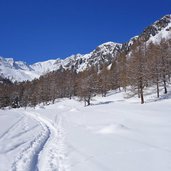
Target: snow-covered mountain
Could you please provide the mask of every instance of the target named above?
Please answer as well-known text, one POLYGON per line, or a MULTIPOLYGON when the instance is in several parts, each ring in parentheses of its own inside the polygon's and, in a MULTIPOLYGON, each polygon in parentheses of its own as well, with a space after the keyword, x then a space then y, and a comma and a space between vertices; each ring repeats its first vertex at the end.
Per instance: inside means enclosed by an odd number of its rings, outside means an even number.
POLYGON ((6 58, 0 57, 0 76, 4 78, 7 78, 13 81, 20 81, 27 80, 31 80, 35 78, 37 78, 41 75, 39 75, 31 68, 31 66, 30 66, 24 62, 20 61, 16 61, 12 58, 6 58))
POLYGON ((82 71, 89 67, 93 65, 97 65, 97 66, 105 62, 110 64, 112 60, 117 53, 120 49, 122 45, 117 43, 109 42, 108 42, 99 46, 93 51, 87 54, 83 55, 79 54, 73 55, 64 59, 58 59, 50 60, 42 62, 35 63, 31 65, 28 65, 27 63, 20 61, 16 61, 12 58, 6 58, 0 57, 0 76, 6 78, 7 78, 13 81, 17 81, 32 80, 41 76, 42 75, 52 71, 63 69, 74 69, 78 72, 82 71))
POLYGON ((4 78, 8 78, 13 81, 17 81, 32 80, 41 76, 42 75, 52 71, 63 69, 73 69, 77 71, 78 72, 82 71, 92 66, 100 67, 100 65, 105 63, 108 65, 112 64, 111 63, 116 57, 119 52, 124 51, 127 53, 130 52, 132 47, 137 40, 142 40, 148 42, 160 43, 161 39, 163 38, 167 39, 171 39, 171 15, 167 15, 155 22, 144 30, 139 36, 136 36, 130 39, 128 42, 121 44, 120 43, 108 42, 98 46, 96 49, 89 53, 84 55, 79 54, 73 55, 64 59, 57 59, 40 62, 30 65, 24 62, 20 61, 16 61, 12 58, 6 58, 0 57, 0 76, 4 78))

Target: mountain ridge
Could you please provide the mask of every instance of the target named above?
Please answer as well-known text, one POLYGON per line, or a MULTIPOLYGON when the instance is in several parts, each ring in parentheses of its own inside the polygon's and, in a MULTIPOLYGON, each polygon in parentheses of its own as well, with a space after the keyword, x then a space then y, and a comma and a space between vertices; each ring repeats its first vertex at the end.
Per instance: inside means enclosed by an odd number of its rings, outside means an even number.
POLYGON ((117 54, 123 51, 127 53, 131 50, 132 46, 139 40, 142 40, 146 42, 160 43, 161 39, 165 38, 166 39, 171 39, 171 14, 169 14, 156 21, 151 25, 144 29, 144 30, 140 35, 132 37, 129 41, 125 43, 121 43, 107 42, 102 44, 98 46, 94 50, 89 53, 83 55, 81 54, 72 55, 64 59, 53 59, 41 62, 37 62, 31 65, 27 64, 26 62, 20 61, 16 61, 12 58, 6 58, 0 57, 0 77, 7 78, 14 82, 15 81, 22 82, 20 81, 32 80, 40 77, 40 76, 52 71, 64 69, 75 70, 76 72, 80 72, 92 66, 96 66, 98 68, 103 64, 110 65, 115 58, 116 58, 117 54))

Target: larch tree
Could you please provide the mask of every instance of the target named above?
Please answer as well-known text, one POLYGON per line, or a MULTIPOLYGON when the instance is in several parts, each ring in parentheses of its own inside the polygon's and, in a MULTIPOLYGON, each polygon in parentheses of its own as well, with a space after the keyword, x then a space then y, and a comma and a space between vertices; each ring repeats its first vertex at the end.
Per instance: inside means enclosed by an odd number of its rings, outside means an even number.
POLYGON ((137 93, 141 100, 141 104, 145 103, 144 102, 144 89, 147 85, 148 81, 149 73, 147 65, 146 43, 142 42, 138 42, 137 46, 133 49, 131 56, 129 60, 129 82, 135 92, 137 92, 137 93))
POLYGON ((148 79, 151 80, 155 85, 156 83, 156 89, 158 99, 160 95, 159 91, 160 77, 161 74, 160 73, 160 58, 159 51, 160 53, 159 46, 159 45, 154 44, 151 42, 148 46, 147 55, 148 53, 147 57, 148 55, 148 65, 150 78, 148 79))

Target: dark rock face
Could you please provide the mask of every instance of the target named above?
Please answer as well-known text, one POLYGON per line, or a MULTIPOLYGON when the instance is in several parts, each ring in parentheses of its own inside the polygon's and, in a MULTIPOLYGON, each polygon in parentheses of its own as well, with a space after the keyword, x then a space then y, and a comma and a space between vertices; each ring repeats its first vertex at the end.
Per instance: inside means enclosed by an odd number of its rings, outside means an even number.
POLYGON ((164 28, 171 22, 171 15, 167 15, 165 16, 159 20, 157 21, 152 25, 146 28, 143 32, 139 37, 144 38, 145 42, 146 41, 152 36, 154 36, 164 28))
MULTIPOLYGON (((165 16, 159 20, 155 22, 151 25, 144 29, 144 31, 138 36, 134 37, 129 41, 125 43, 122 44, 122 48, 121 50, 127 53, 130 51, 131 51, 132 46, 136 43, 138 42, 136 41, 141 41, 145 42, 149 40, 149 39, 151 39, 149 38, 154 36, 167 27, 170 22, 171 24, 171 15, 167 15, 165 16)), ((167 29, 165 30, 167 31, 171 31, 171 27, 167 29)))
POLYGON ((8 79, 6 78, 3 78, 1 75, 0 78, 0 84, 9 85, 13 83, 8 79))
POLYGON ((91 59, 89 63, 90 65, 94 64, 96 65, 100 64, 100 65, 104 63, 109 64, 112 62, 112 61, 117 55, 121 50, 122 45, 120 44, 109 42, 107 43, 99 46, 92 52, 91 57, 91 59))

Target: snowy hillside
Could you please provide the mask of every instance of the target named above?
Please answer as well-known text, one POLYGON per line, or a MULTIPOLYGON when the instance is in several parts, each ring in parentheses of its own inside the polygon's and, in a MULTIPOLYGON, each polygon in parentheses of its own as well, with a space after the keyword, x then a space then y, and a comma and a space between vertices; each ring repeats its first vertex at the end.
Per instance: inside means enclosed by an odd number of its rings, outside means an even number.
POLYGON ((62 171, 151 171, 171 171, 171 137, 171 122, 170 107, 171 99, 159 100, 155 102, 150 99, 155 94, 149 94, 146 97, 147 101, 146 105, 141 105, 135 97, 130 99, 124 98, 125 94, 112 91, 105 97, 95 97, 90 107, 83 107, 82 103, 76 100, 60 99, 55 104, 44 107, 40 106, 35 109, 31 108, 24 109, 0 110, 0 170, 5 171, 31 171, 35 170, 46 171, 51 171, 55 170, 62 171))

